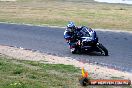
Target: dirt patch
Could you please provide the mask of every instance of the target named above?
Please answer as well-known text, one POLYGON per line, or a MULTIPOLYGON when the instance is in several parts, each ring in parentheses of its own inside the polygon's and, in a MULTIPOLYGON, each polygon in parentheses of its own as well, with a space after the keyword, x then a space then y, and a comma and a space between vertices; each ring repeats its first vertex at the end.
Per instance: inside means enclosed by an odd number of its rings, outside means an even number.
MULTIPOLYGON (((76 67, 80 67, 80 68, 84 67, 86 71, 87 70, 89 73, 89 74, 92 78, 99 79, 110 79, 117 78, 128 79, 132 80, 132 73, 124 72, 113 69, 107 68, 108 67, 103 67, 89 63, 85 63, 78 61, 73 58, 69 57, 62 57, 50 55, 43 53, 37 52, 39 51, 34 51, 28 50, 21 48, 12 47, 0 45, 0 53, 11 57, 16 58, 20 60, 26 60, 39 61, 47 63, 58 64, 73 65, 76 67)), ((81 75, 81 71, 80 69, 80 73, 81 75)))

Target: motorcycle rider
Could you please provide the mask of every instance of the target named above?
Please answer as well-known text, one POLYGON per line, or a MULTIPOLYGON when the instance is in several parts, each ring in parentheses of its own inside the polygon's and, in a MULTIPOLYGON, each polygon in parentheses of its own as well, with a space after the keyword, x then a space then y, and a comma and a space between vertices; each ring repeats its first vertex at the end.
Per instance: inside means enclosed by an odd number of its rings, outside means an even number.
POLYGON ((76 27, 74 23, 75 22, 69 22, 66 29, 64 33, 64 37, 69 45, 70 47, 71 52, 74 53, 76 52, 76 47, 75 49, 77 42, 75 38, 76 33, 77 33, 82 29, 77 27, 76 27))
POLYGON ((108 56, 108 51, 102 44, 98 42, 98 38, 95 31, 88 27, 84 26, 80 27, 76 27, 74 23, 75 22, 69 22, 65 31, 64 32, 64 37, 69 45, 71 52, 71 53, 75 54, 76 53, 83 53, 83 49, 84 50, 88 51, 86 50, 101 52, 101 54, 106 55, 104 56, 108 56), (89 48, 86 47, 88 46, 89 48))

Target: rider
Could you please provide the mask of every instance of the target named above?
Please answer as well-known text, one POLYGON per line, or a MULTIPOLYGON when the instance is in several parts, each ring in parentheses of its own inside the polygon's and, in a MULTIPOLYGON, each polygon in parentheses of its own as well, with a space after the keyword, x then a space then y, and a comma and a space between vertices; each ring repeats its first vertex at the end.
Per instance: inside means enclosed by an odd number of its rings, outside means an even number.
POLYGON ((77 42, 74 35, 79 31, 82 29, 77 27, 76 27, 74 23, 75 22, 69 22, 66 29, 64 33, 64 37, 66 40, 70 47, 71 52, 74 53, 75 51, 75 47, 77 43, 77 42))

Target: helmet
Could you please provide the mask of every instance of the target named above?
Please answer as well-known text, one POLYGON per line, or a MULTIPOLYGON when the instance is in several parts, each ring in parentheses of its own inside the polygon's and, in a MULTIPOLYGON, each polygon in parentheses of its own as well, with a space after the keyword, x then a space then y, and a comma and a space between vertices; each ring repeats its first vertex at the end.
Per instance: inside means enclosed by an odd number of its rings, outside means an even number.
POLYGON ((67 26, 67 31, 73 32, 75 30, 75 26, 74 22, 69 22, 67 26))

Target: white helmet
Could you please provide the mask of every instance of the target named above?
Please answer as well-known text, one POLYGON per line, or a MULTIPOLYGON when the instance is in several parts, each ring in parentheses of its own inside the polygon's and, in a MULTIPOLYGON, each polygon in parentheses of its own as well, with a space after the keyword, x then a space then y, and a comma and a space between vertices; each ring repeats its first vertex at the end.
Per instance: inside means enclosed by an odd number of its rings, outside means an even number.
POLYGON ((75 26, 74 22, 69 22, 67 26, 67 31, 73 32, 75 30, 75 26))

